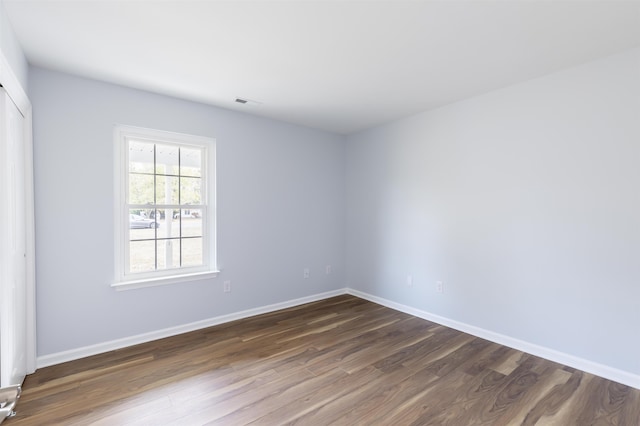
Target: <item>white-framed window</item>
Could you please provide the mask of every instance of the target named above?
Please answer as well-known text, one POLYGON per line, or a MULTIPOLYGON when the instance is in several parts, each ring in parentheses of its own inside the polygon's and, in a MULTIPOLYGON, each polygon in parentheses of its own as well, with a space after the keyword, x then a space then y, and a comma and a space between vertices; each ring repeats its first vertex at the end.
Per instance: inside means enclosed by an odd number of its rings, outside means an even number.
POLYGON ((144 287, 213 277, 217 275, 215 245, 215 139, 122 125, 115 127, 115 237, 116 282, 111 285, 119 289, 144 287))

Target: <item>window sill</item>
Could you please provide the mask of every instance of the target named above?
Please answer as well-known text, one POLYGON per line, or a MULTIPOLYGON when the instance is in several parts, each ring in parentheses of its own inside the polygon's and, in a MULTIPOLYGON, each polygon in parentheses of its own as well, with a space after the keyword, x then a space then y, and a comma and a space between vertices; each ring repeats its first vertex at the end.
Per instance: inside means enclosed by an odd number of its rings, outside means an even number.
POLYGON ((217 277, 219 271, 207 271, 203 272, 191 273, 186 274, 161 277, 148 278, 137 280, 122 281, 111 284, 111 287, 118 291, 128 290, 166 285, 178 283, 189 282, 217 277))

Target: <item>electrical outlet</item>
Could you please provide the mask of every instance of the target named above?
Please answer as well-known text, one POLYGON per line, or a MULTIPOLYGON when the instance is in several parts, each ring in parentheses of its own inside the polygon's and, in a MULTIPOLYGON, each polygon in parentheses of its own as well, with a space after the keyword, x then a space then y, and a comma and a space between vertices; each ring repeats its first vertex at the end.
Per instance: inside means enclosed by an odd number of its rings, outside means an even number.
POLYGON ((410 275, 408 275, 407 278, 407 286, 413 286, 413 277, 410 275))
POLYGON ((231 292, 231 281, 224 281, 223 286, 223 292, 227 293, 230 292, 231 292))
POLYGON ((305 268, 303 272, 304 279, 308 279, 310 276, 310 272, 309 268, 305 268))
POLYGON ((327 275, 331 274, 332 272, 332 266, 330 265, 326 265, 326 269, 325 270, 327 275))
POLYGON ((443 293, 444 291, 444 285, 442 281, 437 281, 436 284, 436 292, 439 293, 443 293))

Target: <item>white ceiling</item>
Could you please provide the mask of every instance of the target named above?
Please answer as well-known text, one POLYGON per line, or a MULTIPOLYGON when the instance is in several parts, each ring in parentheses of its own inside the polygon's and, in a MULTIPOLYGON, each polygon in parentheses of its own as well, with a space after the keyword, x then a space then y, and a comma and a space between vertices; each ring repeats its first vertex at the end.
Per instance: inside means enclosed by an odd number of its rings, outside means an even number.
POLYGON ((30 64, 52 69, 345 134, 539 76, 640 45, 640 1, 368 1, 241 1, 166 1, 146 0, 114 1, 1 0, 30 64), (238 97, 259 101, 260 105, 240 105, 233 101, 238 97))

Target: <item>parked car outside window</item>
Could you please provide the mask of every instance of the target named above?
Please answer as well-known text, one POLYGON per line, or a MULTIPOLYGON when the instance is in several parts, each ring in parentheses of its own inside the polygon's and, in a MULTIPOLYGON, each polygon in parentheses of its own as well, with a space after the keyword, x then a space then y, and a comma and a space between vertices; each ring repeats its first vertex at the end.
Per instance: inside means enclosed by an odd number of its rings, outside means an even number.
POLYGON ((157 228, 160 226, 159 223, 152 219, 149 219, 139 215, 130 214, 130 229, 143 228, 157 228))

